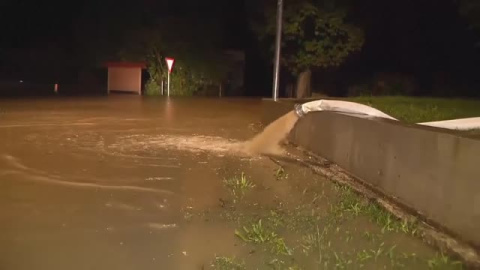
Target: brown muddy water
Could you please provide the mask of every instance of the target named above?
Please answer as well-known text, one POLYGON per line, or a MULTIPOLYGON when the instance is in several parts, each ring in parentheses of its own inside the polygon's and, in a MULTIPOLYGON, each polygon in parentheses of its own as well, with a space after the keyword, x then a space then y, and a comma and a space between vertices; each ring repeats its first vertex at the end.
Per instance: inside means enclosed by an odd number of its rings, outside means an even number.
POLYGON ((104 98, 79 99, 2 100, 0 107, 0 270, 19 269, 347 269, 461 269, 460 265, 423 243, 415 234, 415 224, 402 224, 379 208, 367 203, 347 188, 337 185, 297 163, 289 161, 295 149, 280 149, 275 142, 284 138, 297 120, 295 115, 289 114, 265 129, 265 133, 257 136, 261 105, 260 100, 210 99, 150 99, 134 96, 112 96, 104 98), (288 155, 281 162, 256 154, 261 152, 288 155))

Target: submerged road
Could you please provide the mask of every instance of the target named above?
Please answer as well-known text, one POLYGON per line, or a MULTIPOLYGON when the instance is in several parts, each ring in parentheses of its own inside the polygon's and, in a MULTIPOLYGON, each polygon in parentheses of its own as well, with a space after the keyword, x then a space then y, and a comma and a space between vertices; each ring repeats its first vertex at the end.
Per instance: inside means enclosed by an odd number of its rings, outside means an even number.
POLYGON ((203 246, 234 240, 230 231, 227 238, 208 243, 203 239, 214 239, 220 237, 214 226, 201 232, 182 228, 183 210, 194 207, 198 210, 217 204, 222 184, 218 169, 249 158, 231 156, 230 146, 253 135, 252 127, 259 121, 261 100, 197 99, 150 99, 134 96, 111 96, 102 98, 6 100, 0 102, 0 269, 191 269, 206 257, 214 255, 203 246))

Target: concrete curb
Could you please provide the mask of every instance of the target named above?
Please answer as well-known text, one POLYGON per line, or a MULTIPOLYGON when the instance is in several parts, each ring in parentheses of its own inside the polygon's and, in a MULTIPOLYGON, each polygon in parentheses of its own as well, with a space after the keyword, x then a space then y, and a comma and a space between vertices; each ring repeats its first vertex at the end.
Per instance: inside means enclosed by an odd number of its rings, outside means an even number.
MULTIPOLYGON (((417 235, 427 243, 437 248, 442 251, 462 260, 469 269, 480 269, 480 255, 478 251, 470 245, 456 239, 449 234, 423 220, 419 219, 419 216, 403 205, 400 205, 395 199, 383 194, 370 185, 360 180, 353 177, 337 165, 332 163, 321 157, 314 154, 303 148, 290 143, 290 146, 297 148, 300 151, 308 158, 309 162, 305 162, 296 156, 295 160, 304 166, 336 183, 350 187, 356 192, 363 195, 369 200, 374 202, 392 214, 401 221, 416 221, 418 234, 417 235)), ((272 157, 275 162, 280 163, 280 161, 272 157)))
MULTIPOLYGON (((419 217, 423 217, 425 226, 431 228, 427 235, 431 235, 429 242, 433 242, 442 249, 447 249, 460 256, 470 265, 480 266, 477 251, 480 246, 480 175, 480 141, 436 128, 422 127, 385 120, 380 121, 327 112, 308 114, 298 122, 289 136, 289 141, 316 156, 320 156, 336 164, 355 178, 397 202, 404 209, 413 209, 419 217)), ((293 109, 293 105, 303 101, 289 100, 277 102, 264 100, 262 123, 266 125, 293 109)), ((394 209, 378 202, 394 214, 394 209)))

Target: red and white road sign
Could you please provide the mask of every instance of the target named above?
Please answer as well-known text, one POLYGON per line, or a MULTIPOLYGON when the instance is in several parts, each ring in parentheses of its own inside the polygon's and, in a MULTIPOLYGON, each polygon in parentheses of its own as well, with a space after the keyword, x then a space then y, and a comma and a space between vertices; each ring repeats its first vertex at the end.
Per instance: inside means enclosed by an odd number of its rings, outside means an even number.
POLYGON ((175 60, 174 58, 167 57, 165 58, 168 68, 168 72, 171 73, 173 65, 175 60))

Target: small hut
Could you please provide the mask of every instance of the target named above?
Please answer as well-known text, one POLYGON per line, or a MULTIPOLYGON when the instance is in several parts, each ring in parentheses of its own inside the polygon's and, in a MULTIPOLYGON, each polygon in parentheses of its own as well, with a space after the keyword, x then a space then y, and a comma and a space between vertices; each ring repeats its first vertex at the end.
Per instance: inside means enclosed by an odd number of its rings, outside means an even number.
POLYGON ((107 62, 106 65, 108 69, 108 77, 107 90, 110 95, 111 91, 119 92, 132 93, 142 94, 142 70, 146 68, 146 63, 142 62, 107 62))

